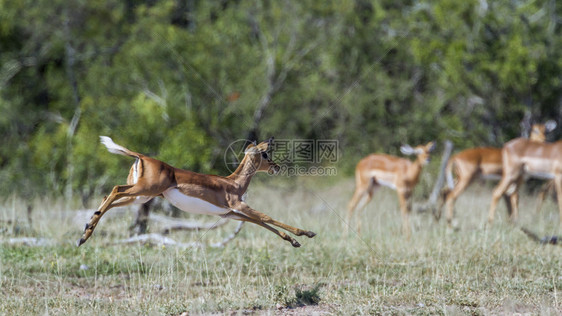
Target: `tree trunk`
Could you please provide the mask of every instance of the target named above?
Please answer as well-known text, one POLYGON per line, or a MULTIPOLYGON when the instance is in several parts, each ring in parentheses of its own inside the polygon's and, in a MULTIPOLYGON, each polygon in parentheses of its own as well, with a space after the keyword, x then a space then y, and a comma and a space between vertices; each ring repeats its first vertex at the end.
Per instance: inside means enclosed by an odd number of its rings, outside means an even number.
POLYGON ((453 150, 453 145, 451 141, 447 140, 444 142, 445 146, 441 160, 440 170, 435 183, 432 191, 428 200, 424 205, 420 207, 419 211, 422 212, 426 211, 430 209, 435 216, 437 211, 437 204, 439 196, 445 180, 445 170, 450 157, 453 150))
POLYGON ((138 235, 147 233, 148 222, 151 205, 152 204, 154 199, 152 199, 147 202, 142 204, 139 208, 137 212, 137 216, 134 223, 130 227, 129 229, 132 230, 134 235, 138 235))
POLYGON ((81 116, 80 97, 78 88, 78 84, 74 70, 74 66, 76 58, 75 54, 76 50, 72 47, 71 40, 69 15, 66 11, 64 23, 65 49, 65 65, 67 78, 71 87, 75 109, 73 116, 69 124, 67 132, 67 172, 68 176, 65 191, 65 196, 68 202, 72 199, 73 192, 72 191, 72 187, 74 175, 74 164, 72 160, 72 154, 73 148, 72 139, 76 132, 81 116))

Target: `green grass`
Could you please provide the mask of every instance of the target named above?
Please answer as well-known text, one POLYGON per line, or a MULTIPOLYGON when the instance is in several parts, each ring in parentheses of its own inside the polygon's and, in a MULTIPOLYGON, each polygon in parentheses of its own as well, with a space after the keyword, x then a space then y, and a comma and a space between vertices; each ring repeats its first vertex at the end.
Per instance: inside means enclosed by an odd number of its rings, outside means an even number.
MULTIPOLYGON (((273 179, 255 183, 251 188, 247 203, 285 223, 317 232, 316 238, 297 237, 303 247, 297 249, 263 228, 247 223, 238 236, 224 248, 182 249, 171 247, 115 244, 117 240, 129 237, 127 229, 133 220, 134 210, 109 212, 88 242, 78 249, 74 244, 81 236, 83 225, 72 220, 72 205, 47 199, 35 202, 32 227, 26 223, 25 204, 15 199, 7 199, 0 207, 0 236, 3 241, 13 237, 42 237, 56 242, 52 245, 37 247, 2 244, 0 250, 0 314, 13 315, 48 314, 90 315, 94 314, 175 315, 183 313, 254 313, 277 314, 285 313, 386 314, 503 314, 524 313, 554 315, 562 313, 562 247, 536 244, 507 222, 505 208, 499 207, 494 226, 485 225, 491 190, 488 186, 476 185, 458 200, 456 211, 457 229, 448 229, 443 221, 436 224, 430 214, 412 214, 413 239, 406 241, 401 234, 401 222, 395 192, 382 188, 361 215, 362 235, 343 235, 346 204, 353 191, 353 181, 349 179, 318 188, 310 180, 298 182, 292 187, 276 186, 273 179), (19 222, 5 222, 19 217, 19 222)), ((559 234, 557 206, 551 201, 547 202, 539 215, 534 213, 535 197, 523 195, 521 199, 520 223, 541 235, 559 234)), ((216 242, 233 231, 237 224, 231 222, 222 228, 207 232, 175 232, 169 236, 178 241, 216 242)), ((215 221, 214 216, 193 217, 200 221, 215 221)), ((355 230, 356 215, 351 227, 355 230)))

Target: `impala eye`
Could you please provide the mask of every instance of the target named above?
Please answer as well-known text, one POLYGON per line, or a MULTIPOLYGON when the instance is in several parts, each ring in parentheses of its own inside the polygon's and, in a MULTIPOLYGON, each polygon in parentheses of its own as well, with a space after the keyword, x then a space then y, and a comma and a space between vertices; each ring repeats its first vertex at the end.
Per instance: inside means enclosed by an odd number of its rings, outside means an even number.
POLYGON ((268 156, 266 152, 262 152, 262 156, 264 159, 268 159, 268 156))

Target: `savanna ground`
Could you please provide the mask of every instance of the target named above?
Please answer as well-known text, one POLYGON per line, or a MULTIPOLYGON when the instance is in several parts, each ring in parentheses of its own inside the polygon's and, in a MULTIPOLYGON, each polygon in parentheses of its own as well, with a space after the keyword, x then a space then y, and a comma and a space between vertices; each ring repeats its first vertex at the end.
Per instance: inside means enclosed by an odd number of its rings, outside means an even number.
MULTIPOLYGON (((129 314, 133 315, 224 314, 506 314, 522 313, 553 315, 562 313, 562 247, 537 244, 507 222, 505 207, 500 206, 494 226, 485 225, 492 185, 475 185, 457 202, 457 229, 448 229, 443 220, 437 224, 429 213, 412 213, 413 237, 409 242, 402 237, 400 227, 401 222, 395 193, 386 189, 380 190, 361 216, 362 234, 343 235, 346 205, 353 191, 353 181, 349 179, 318 187, 314 179, 301 181, 288 185, 277 185, 275 180, 263 178, 250 186, 248 201, 250 205, 285 223, 317 232, 316 238, 297 237, 303 247, 294 248, 270 232, 255 225, 246 224, 238 236, 223 248, 204 248, 182 249, 171 246, 126 245, 114 242, 129 237, 128 227, 133 222, 136 208, 107 213, 90 240, 78 249, 75 244, 81 235, 85 219, 77 222, 72 210, 79 208, 66 202, 44 199, 35 201, 31 228, 25 219, 26 205, 16 198, 7 198, 0 207, 0 237, 3 242, 0 246, 0 314, 13 315, 47 314, 84 315, 129 314), (9 238, 24 237, 45 237, 45 245, 35 246, 7 243, 9 238)), ((521 199, 520 223, 542 236, 560 234, 556 204, 551 200, 546 202, 540 215, 534 214, 535 196, 524 194, 521 199)), ((174 232, 168 236, 176 241, 213 243, 230 234, 237 227, 234 222, 215 230, 194 232, 174 232)), ((199 221, 217 221, 213 216, 192 216, 199 221)))

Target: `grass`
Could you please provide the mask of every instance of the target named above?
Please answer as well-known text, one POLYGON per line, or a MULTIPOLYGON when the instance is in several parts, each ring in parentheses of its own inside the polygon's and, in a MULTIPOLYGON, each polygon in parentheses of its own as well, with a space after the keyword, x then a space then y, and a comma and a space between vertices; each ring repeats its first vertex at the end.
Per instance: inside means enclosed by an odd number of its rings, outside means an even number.
MULTIPOLYGON (((134 208, 109 212, 99 225, 93 237, 79 249, 74 244, 82 234, 83 223, 73 219, 72 204, 46 199, 35 202, 32 227, 26 223, 25 204, 14 198, 6 199, 0 207, 0 241, 15 237, 42 237, 56 242, 46 246, 0 245, 0 315, 64 314, 81 315, 103 314, 166 315, 219 313, 232 314, 326 314, 503 314, 524 313, 554 315, 562 313, 562 247, 537 244, 507 222, 503 205, 496 214, 496 222, 493 226, 485 225, 491 188, 476 184, 458 200, 455 217, 458 228, 449 230, 443 222, 435 223, 430 214, 411 214, 413 237, 409 242, 401 236, 401 222, 395 193, 386 189, 380 189, 361 215, 362 235, 343 235, 346 204, 352 193, 354 182, 350 179, 320 187, 313 186, 314 181, 301 181, 292 186, 275 186, 275 179, 253 183, 247 200, 250 205, 285 223, 317 232, 316 238, 297 237, 302 248, 294 248, 270 232, 255 225, 247 224, 238 236, 224 248, 179 249, 172 247, 115 244, 116 240, 128 238, 128 229, 134 218, 134 208)), ((541 235, 559 235, 557 206, 549 200, 539 215, 534 213, 535 197, 524 195, 521 199, 520 223, 541 235)), ((235 229, 236 223, 230 223, 220 229, 206 232, 174 232, 169 237, 179 241, 201 241, 207 243, 218 241, 235 229)), ((217 218, 201 216, 192 218, 202 221, 213 221, 217 218)), ((356 216, 350 226, 355 230, 356 216)))

